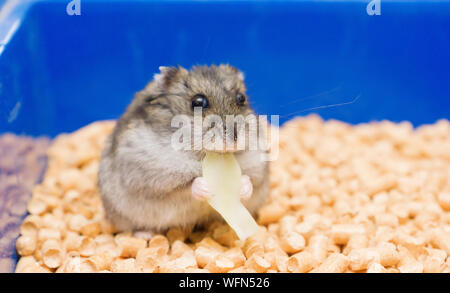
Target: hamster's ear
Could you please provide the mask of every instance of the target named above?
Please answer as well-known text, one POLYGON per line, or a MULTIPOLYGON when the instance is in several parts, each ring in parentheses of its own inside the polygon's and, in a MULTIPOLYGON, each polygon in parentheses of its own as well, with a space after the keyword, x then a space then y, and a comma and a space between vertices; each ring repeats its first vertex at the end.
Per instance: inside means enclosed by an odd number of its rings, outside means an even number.
POLYGON ((235 67, 228 64, 222 64, 218 67, 229 72, 234 73, 232 74, 237 74, 239 79, 242 81, 244 81, 244 73, 235 67))
POLYGON ((154 79, 158 85, 167 88, 179 75, 187 73, 186 69, 180 66, 176 67, 171 67, 161 66, 159 67, 160 73, 154 75, 154 79))
POLYGON ((245 77, 244 73, 243 72, 238 70, 238 76, 241 81, 244 81, 245 77))

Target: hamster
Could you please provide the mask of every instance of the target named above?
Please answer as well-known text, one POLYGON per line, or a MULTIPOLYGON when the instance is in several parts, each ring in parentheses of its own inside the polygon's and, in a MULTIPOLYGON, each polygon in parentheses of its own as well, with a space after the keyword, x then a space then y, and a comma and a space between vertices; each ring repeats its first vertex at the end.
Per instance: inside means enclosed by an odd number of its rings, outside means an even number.
MULTIPOLYGON (((182 114, 194 119, 194 107, 201 107, 204 115, 215 114, 225 119, 225 115, 246 115, 254 113, 248 102, 243 74, 236 68, 229 65, 211 66, 196 66, 189 70, 182 67, 160 67, 160 72, 142 91, 138 92, 117 123, 113 132, 106 141, 99 168, 98 183, 106 217, 119 231, 133 231, 137 235, 142 232, 146 235, 164 231, 172 227, 191 229, 196 225, 200 226, 212 220, 221 219, 220 215, 210 207, 206 200, 210 194, 206 183, 202 176, 202 160, 205 155, 205 149, 191 150, 175 150, 171 144, 171 137, 176 129, 170 125, 173 116, 182 114)), ((241 201, 254 216, 268 195, 268 163, 260 158, 263 150, 252 150, 246 149, 233 152, 242 170, 241 201)))

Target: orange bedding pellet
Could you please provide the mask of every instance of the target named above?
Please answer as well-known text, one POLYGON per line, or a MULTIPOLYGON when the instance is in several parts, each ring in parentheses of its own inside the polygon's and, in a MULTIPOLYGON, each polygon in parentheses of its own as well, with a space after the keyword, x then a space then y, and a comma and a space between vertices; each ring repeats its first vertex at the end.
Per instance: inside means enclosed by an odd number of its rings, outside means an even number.
POLYGON ((446 119, 414 129, 408 121, 397 124, 386 121, 353 126, 337 121, 323 121, 316 115, 292 120, 280 128, 280 157, 271 164, 271 189, 268 201, 260 210, 258 220, 262 231, 243 242, 239 240, 226 224, 216 222, 208 224, 205 229, 190 232, 172 228, 164 235, 157 235, 149 241, 134 238, 130 232, 115 233, 114 227, 104 220, 104 212, 96 184, 98 166, 103 143, 115 124, 111 121, 96 122, 70 134, 57 136, 48 152, 49 164, 42 183, 34 187, 32 199, 28 203, 29 214, 21 226, 21 236, 17 241, 17 250, 21 256, 15 272, 297 272, 450 272, 450 123, 446 119))

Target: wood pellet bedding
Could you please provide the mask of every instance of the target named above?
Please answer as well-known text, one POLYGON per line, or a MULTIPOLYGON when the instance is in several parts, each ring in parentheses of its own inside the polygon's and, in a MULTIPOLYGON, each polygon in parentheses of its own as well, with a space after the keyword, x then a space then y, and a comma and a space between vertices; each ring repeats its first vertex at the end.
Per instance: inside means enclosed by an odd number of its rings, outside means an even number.
POLYGON ((395 124, 387 121, 353 126, 337 121, 323 121, 317 116, 312 115, 285 123, 280 130, 280 151, 278 160, 271 163, 270 179, 271 189, 268 201, 260 210, 257 220, 261 228, 261 232, 244 242, 238 240, 235 234, 225 223, 213 222, 202 230, 186 231, 173 227, 164 235, 156 235, 149 241, 132 237, 132 233, 115 233, 114 229, 104 218, 104 213, 96 185, 97 173, 102 145, 114 126, 114 121, 96 122, 73 133, 57 136, 48 152, 49 160, 47 170, 42 183, 34 187, 32 198, 28 203, 28 214, 21 227, 21 235, 17 242, 17 250, 21 256, 15 272, 296 272, 450 272, 450 141, 450 122, 443 120, 414 129, 409 122, 395 124))

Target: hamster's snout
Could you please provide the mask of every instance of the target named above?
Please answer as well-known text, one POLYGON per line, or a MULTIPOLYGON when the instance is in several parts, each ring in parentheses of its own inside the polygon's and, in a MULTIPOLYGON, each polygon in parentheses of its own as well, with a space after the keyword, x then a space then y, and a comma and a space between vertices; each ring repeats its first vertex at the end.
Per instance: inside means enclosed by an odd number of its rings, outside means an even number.
POLYGON ((235 123, 234 125, 222 125, 217 129, 220 130, 211 135, 208 131, 204 133, 203 141, 203 145, 204 149, 221 153, 225 153, 229 152, 234 153, 245 148, 245 141, 241 142, 240 138, 245 138, 244 131, 240 130, 235 123))

